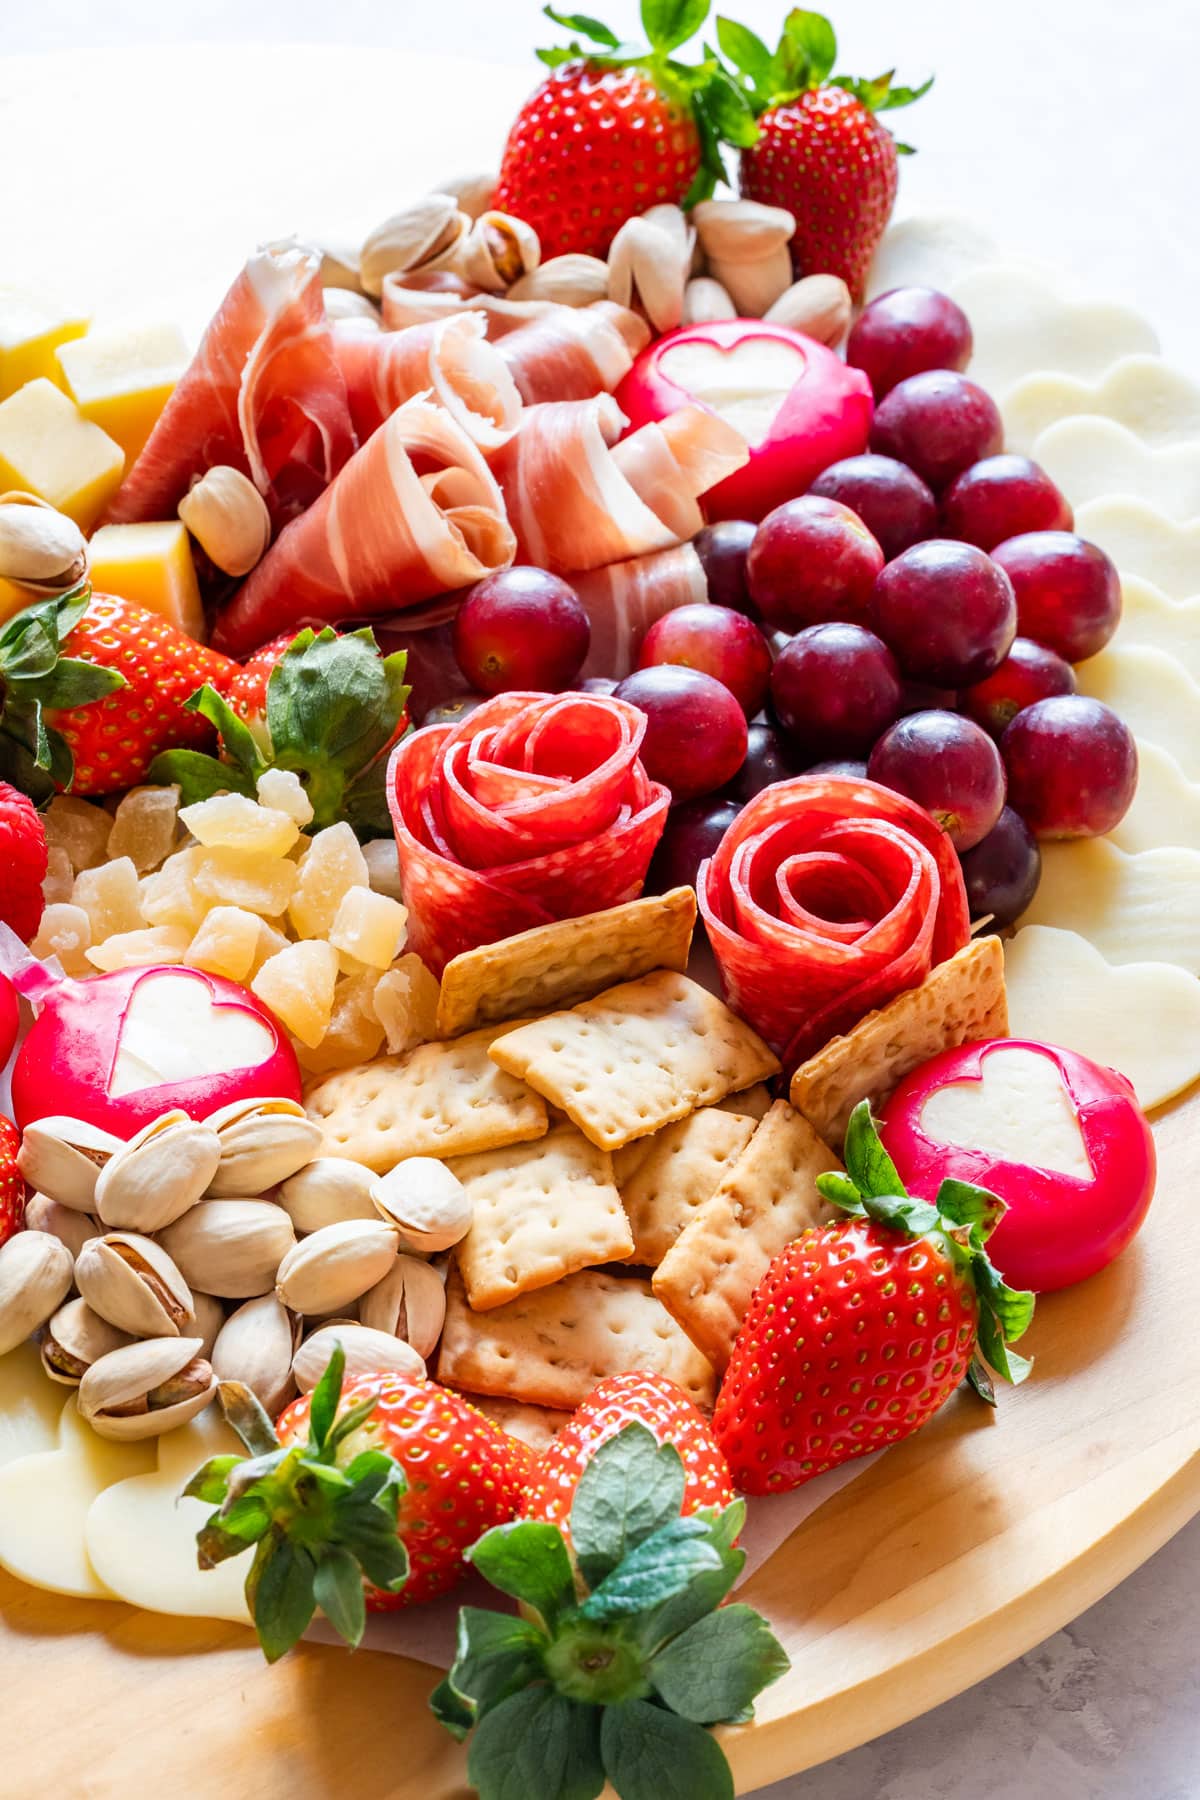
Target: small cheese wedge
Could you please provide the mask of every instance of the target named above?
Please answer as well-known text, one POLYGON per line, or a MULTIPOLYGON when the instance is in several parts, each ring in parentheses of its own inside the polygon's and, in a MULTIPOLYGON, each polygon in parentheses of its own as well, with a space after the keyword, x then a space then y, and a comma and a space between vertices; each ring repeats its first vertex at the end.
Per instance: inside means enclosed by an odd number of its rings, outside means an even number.
POLYGON ((1007 394, 1003 408, 1006 449, 1029 455, 1038 434, 1059 420, 1082 414, 1104 416, 1128 428, 1147 444, 1159 447, 1200 438, 1200 386, 1157 356, 1135 355, 1121 358, 1095 383, 1060 373, 1039 373, 1024 378, 1007 394))
POLYGON ((1185 600, 1172 600, 1151 583, 1136 577, 1122 579, 1122 612, 1117 631, 1107 648, 1118 650, 1143 646, 1163 651, 1175 657, 1194 682, 1200 683, 1200 594, 1185 600))
POLYGON ((1129 855, 1105 839, 1044 843, 1042 875, 1037 894, 1019 923, 1047 925, 1078 932, 1113 964, 1149 961, 1175 964, 1193 975, 1200 974, 1200 912, 1195 899, 1200 890, 1200 852, 1176 847, 1160 848, 1129 855))
POLYGON ((202 639, 205 631, 204 615, 188 533, 180 520, 103 526, 90 539, 89 554, 92 585, 96 592, 116 595, 165 617, 194 639, 202 639))
POLYGON ((953 282, 949 290, 971 319, 974 343, 969 375, 1000 402, 1017 381, 1034 372, 1053 371, 1094 380, 1124 355, 1158 352, 1157 336, 1146 318, 1122 305, 1065 299, 1043 276, 1019 265, 995 263, 969 271, 953 282))
POLYGON ((1078 667, 1078 690, 1111 706, 1139 739, 1155 744, 1175 758, 1188 779, 1200 779, 1200 685, 1193 681, 1179 661, 1165 650, 1145 645, 1133 645, 1127 648, 1108 648, 1078 667))
POLYGON ((1076 1051, 1105 1066, 1118 1068, 1133 1083, 1140 1105, 1149 1111, 1190 1086, 1200 1075, 1200 981, 1173 966, 1155 962, 1133 962, 1121 967, 1112 967, 1093 946, 1073 932, 1034 924, 1019 931, 1005 946, 1005 975, 1012 1035, 1054 1043, 1076 1051))
POLYGON ((99 427, 81 417, 73 401, 44 377, 31 381, 0 404, 0 488, 31 492, 68 515, 86 532, 120 484, 124 463, 123 451, 99 427))
POLYGON ((88 328, 88 320, 24 290, 6 284, 0 286, 0 401, 31 381, 44 377, 62 387, 63 379, 56 352, 63 343, 82 337, 88 328))
POLYGON ((1158 448, 1148 446, 1126 426, 1099 416, 1081 416, 1061 420, 1040 433, 1031 454, 1077 506, 1113 495, 1143 498, 1169 517, 1182 522, 1200 515, 1200 437, 1158 448))
POLYGON ((1200 784, 1188 780, 1174 757, 1158 746, 1138 739, 1138 784, 1130 810, 1109 836, 1119 849, 1131 854, 1153 849, 1180 847, 1200 852, 1200 784))
POLYGON ((1200 519, 1182 525, 1143 500, 1118 495, 1088 502, 1076 508, 1076 532, 1101 546, 1117 565, 1124 579, 1134 575, 1154 585, 1172 600, 1184 600, 1200 592, 1200 519))
POLYGON ((196 1533, 214 1509, 207 1503, 180 1495, 190 1477, 211 1456, 244 1450, 215 1404, 185 1425, 157 1440, 157 1468, 106 1486, 89 1508, 85 1532, 87 1553, 99 1579, 120 1599, 154 1612, 251 1622, 243 1591, 252 1558, 250 1554, 225 1561, 209 1572, 197 1567, 196 1533))
POLYGON ((156 1462, 152 1442, 116 1443, 101 1439, 80 1419, 73 1394, 61 1411, 58 1447, 19 1458, 0 1471, 0 1565, 20 1579, 55 1592, 86 1598, 113 1597, 90 1563, 85 1542, 85 1521, 96 1496, 112 1483, 147 1471, 156 1462))
POLYGON ((37 1347, 27 1341, 0 1359, 0 1469, 22 1457, 53 1448, 57 1441, 59 1422, 66 1390, 49 1380, 43 1369, 37 1347))
POLYGON ((128 467, 140 452, 189 360, 188 347, 178 326, 170 322, 103 329, 59 347, 58 360, 67 391, 73 396, 83 416, 96 424, 122 447, 128 467))

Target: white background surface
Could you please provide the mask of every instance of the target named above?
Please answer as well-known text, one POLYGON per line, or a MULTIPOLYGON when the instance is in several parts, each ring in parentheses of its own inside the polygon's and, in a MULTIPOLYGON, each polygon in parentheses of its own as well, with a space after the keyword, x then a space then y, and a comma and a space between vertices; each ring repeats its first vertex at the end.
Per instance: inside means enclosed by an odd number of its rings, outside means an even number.
MULTIPOLYGON (((480 164, 515 98, 537 78, 525 46, 550 40, 529 0, 124 0, 0 0, 0 130, 0 279, 28 278, 34 255, 60 293, 128 311, 192 305, 186 321, 197 329, 253 237, 316 226, 351 237, 431 179, 480 164), (497 67, 472 70, 464 106, 446 64, 413 69, 411 52, 478 58, 497 67), (59 64, 54 87, 22 53, 99 47, 108 54, 59 64), (439 102, 415 121, 403 98, 415 73, 439 102), (244 47, 289 42, 338 47, 294 59, 244 47), (152 44, 178 48, 143 65, 127 47, 152 44), (388 52, 364 59, 354 46, 388 52)), ((946 207, 970 211, 1008 248, 1052 263, 1094 294, 1133 302, 1154 318, 1168 356, 1200 373, 1200 243, 1195 196, 1200 169, 1189 83, 1200 52, 1200 26, 1193 0, 1003 0, 845 0, 832 8, 849 72, 872 75, 894 63, 908 82, 937 71, 934 93, 895 124, 922 152, 904 166, 901 211, 946 207)), ((1200 1520, 1107 1600, 1010 1668, 923 1719, 770 1791, 772 1800, 1197 1800, 1200 1795, 1200 1520)), ((779 23, 783 0, 730 0, 729 8, 767 37, 779 23)), ((634 29, 632 0, 579 0, 621 31, 634 29)))

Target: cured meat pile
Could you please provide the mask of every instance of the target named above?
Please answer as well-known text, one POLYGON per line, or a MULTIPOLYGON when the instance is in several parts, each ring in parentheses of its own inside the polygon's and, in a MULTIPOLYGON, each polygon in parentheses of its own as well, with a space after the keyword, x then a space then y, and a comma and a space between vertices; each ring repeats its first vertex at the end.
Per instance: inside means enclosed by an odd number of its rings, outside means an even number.
POLYGON ((767 787, 744 807, 697 878, 698 899, 728 1002, 776 1048, 788 1070, 868 1012, 924 981, 931 968, 961 949, 969 937, 968 907, 960 866, 947 836, 926 812, 907 798, 869 782, 837 777, 803 776, 767 787))
POLYGON ((554 920, 620 904, 638 895, 666 819, 670 792, 648 778, 638 755, 647 722, 639 709, 604 695, 507 693, 494 697, 457 725, 428 727, 398 744, 388 771, 388 791, 409 918, 409 945, 438 975, 453 955, 554 920))

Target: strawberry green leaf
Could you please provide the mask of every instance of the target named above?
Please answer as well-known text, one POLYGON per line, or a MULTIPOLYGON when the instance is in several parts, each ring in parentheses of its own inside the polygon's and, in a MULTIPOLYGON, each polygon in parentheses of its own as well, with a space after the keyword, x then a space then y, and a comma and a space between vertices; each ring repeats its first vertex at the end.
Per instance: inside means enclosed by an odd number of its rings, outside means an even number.
POLYGON ((901 108, 912 104, 921 99, 931 88, 935 78, 931 76, 916 88, 890 85, 886 95, 878 104, 875 111, 886 111, 901 108))
POLYGON ((743 1716, 761 1690, 782 1676, 790 1666, 788 1657, 762 1616, 745 1604, 735 1603, 710 1613, 674 1639, 650 1664, 648 1674, 665 1703, 682 1717, 706 1725, 743 1716))
POLYGON ((1006 1284, 986 1255, 980 1254, 974 1258, 974 1272, 981 1303, 991 1310, 1006 1343, 1015 1342, 1025 1333, 1032 1321, 1035 1309, 1035 1297, 1032 1292, 1012 1289, 1006 1284))
POLYGON ((584 1579, 593 1589, 642 1541, 679 1516, 686 1484, 682 1460, 673 1445, 659 1445, 651 1430, 635 1421, 607 1440, 592 1456, 580 1478, 572 1504, 570 1519, 572 1544, 584 1579))
POLYGON ((160 785, 177 785, 180 789, 180 805, 186 806, 225 792, 239 793, 253 799, 255 795, 255 781, 235 766, 196 750, 178 749, 158 753, 148 771, 148 782, 160 785))
POLYGON ((590 40, 594 43, 615 49, 619 46, 620 40, 612 30, 601 22, 584 14, 567 14, 558 11, 549 4, 542 8, 544 15, 555 23, 590 40))
POLYGON ((198 713, 209 721, 218 731, 226 757, 232 759, 236 768, 253 781, 263 772, 267 765, 250 729, 235 713, 224 698, 210 685, 206 684, 190 696, 184 703, 186 710, 198 713))
POLYGON ((468 1778, 482 1800, 567 1800, 596 1800, 604 1785, 604 1768, 600 1753, 600 1714, 597 1708, 567 1699, 546 1687, 533 1686, 510 1696, 485 1715, 474 1734, 468 1756, 468 1778))
POLYGON ((771 53, 764 42, 751 30, 737 21, 719 15, 716 21, 717 40, 721 52, 738 73, 745 77, 755 95, 765 101, 770 91, 771 53))
POLYGON ((265 1456, 281 1447, 271 1420, 253 1392, 244 1384, 236 1382, 222 1382, 218 1389, 218 1396, 226 1422, 232 1427, 253 1457, 265 1456))
POLYGON ((722 71, 716 70, 697 102, 711 120, 715 132, 720 139, 739 148, 749 148, 757 142, 759 133, 752 108, 744 93, 732 79, 722 71))
POLYGON ((477 1721, 508 1697, 540 1679, 547 1640, 531 1623, 521 1618, 472 1607, 462 1607, 458 1616, 455 1658, 449 1673, 430 1697, 429 1705, 436 1716, 460 1741, 477 1721))
POLYGON ((492 1528, 467 1552, 467 1558, 495 1588, 534 1607, 548 1627, 552 1630, 562 1609, 574 1600, 574 1584, 572 1570, 564 1539, 557 1526, 543 1521, 517 1520, 492 1528))
POLYGON ((641 0, 640 13, 643 29, 652 48, 662 54, 668 53, 691 39, 704 23, 709 11, 709 0, 641 0))
POLYGON ((236 1453, 212 1457, 197 1470, 182 1492, 184 1496, 199 1499, 211 1505, 219 1505, 223 1500, 227 1491, 230 1472, 242 1460, 236 1453))
POLYGON ((821 1196, 850 1215, 865 1216, 865 1209, 859 1189, 850 1177, 839 1172, 829 1171, 816 1176, 816 1184, 821 1196))
POLYGON ((311 1443, 315 1450, 324 1451, 333 1425, 340 1396, 345 1366, 345 1351, 340 1341, 336 1340, 328 1363, 311 1396, 309 1423, 311 1443))
POLYGON ((314 1586, 315 1567, 312 1555, 306 1546, 293 1544, 284 1536, 263 1539, 255 1556, 255 1561, 246 1585, 246 1597, 266 1659, 272 1664, 294 1646, 309 1625, 316 1609, 314 1586))
POLYGON ((551 70, 580 59, 583 53, 579 45, 575 43, 568 46, 558 46, 539 48, 535 52, 536 57, 551 70))
POLYGON ((882 1195, 903 1195, 904 1188, 894 1164, 884 1149, 868 1101, 862 1101, 854 1108, 847 1126, 844 1149, 844 1159, 847 1171, 864 1199, 882 1195))
POLYGON ((60 658, 51 670, 28 683, 23 676, 11 675, 7 677, 11 689, 19 698, 27 686, 36 690, 36 698, 44 709, 65 711, 89 705, 126 686, 126 679, 115 670, 105 669, 80 659, 60 658))
POLYGON ((977 1228, 980 1243, 991 1233, 1007 1209, 1003 1200, 989 1190, 975 1184, 948 1177, 941 1183, 936 1196, 936 1209, 955 1225, 977 1228))
POLYGON ((709 1541, 719 1557, 719 1566, 697 1574, 687 1589, 654 1607, 632 1623, 639 1642, 652 1655, 669 1640, 718 1606, 732 1589, 745 1566, 746 1553, 734 1544, 745 1524, 746 1506, 744 1500, 737 1500, 722 1509, 702 1508, 691 1516, 702 1519, 709 1525, 709 1541))
POLYGON ((1004 1340, 1002 1330, 995 1315, 989 1308, 981 1306, 978 1327, 979 1351, 989 1367, 1005 1381, 1014 1386, 1022 1383, 1032 1371, 1032 1361, 1009 1349, 1004 1340))
POLYGON ((317 1562, 313 1577, 313 1594, 316 1603, 345 1642, 352 1645, 361 1643, 365 1625, 365 1602, 361 1575, 356 1560, 347 1550, 335 1547, 326 1551, 317 1562))
POLYGON ((605 1709, 599 1735, 604 1772, 622 1800, 733 1800, 734 1786, 728 1763, 717 1741, 701 1726, 638 1698, 605 1709))
POLYGON ((784 24, 784 35, 806 57, 808 68, 807 86, 819 87, 830 74, 837 57, 837 42, 834 30, 828 19, 815 12, 795 7, 787 15, 784 24))
POLYGON ((598 1623, 625 1618, 645 1611, 685 1591, 695 1577, 722 1567, 722 1555, 710 1540, 708 1524, 699 1518, 676 1518, 640 1542, 579 1606, 579 1617, 598 1623))
POLYGON ((980 1399, 993 1408, 997 1406, 996 1390, 989 1370, 980 1355, 976 1354, 972 1359, 967 1371, 966 1380, 980 1399))
POLYGON ((810 64, 808 56, 802 46, 784 30, 772 58, 770 77, 771 98, 776 102, 793 98, 809 86, 810 64))

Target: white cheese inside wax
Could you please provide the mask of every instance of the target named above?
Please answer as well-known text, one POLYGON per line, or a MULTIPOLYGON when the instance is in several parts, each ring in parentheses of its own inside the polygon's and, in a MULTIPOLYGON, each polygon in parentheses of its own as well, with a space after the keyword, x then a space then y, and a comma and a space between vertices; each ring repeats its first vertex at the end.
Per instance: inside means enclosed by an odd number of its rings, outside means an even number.
POLYGON ((134 989, 124 1019, 109 1091, 115 1098, 161 1084, 185 1081, 262 1063, 274 1050, 272 1035, 264 1023, 248 1011, 228 1005, 214 1005, 211 992, 204 980, 181 973, 164 973, 142 979, 134 989))
POLYGON ((667 349, 658 364, 665 378, 696 397, 742 434, 753 447, 766 438, 784 397, 803 372, 807 361, 802 350, 784 341, 763 336, 749 336, 727 351, 701 341, 684 342, 667 349))
POLYGON ((928 1096, 919 1120, 926 1135, 938 1141, 980 1151, 995 1159, 1056 1172, 1087 1181, 1094 1178, 1078 1120, 1053 1061, 1030 1049, 995 1049, 981 1061, 982 1080, 950 1083, 928 1096))

